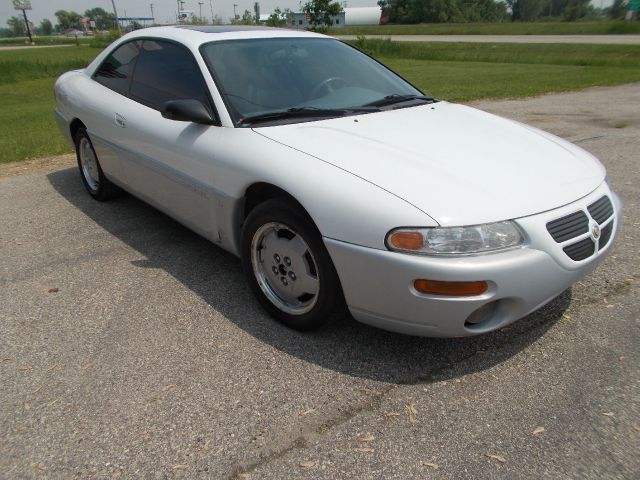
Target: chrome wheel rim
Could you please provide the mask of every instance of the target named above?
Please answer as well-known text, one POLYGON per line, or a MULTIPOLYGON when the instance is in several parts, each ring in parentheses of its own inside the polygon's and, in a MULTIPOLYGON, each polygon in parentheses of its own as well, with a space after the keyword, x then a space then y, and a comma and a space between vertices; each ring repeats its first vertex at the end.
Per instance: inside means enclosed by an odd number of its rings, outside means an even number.
POLYGON ((97 191, 99 186, 99 172, 97 159, 90 142, 87 138, 83 137, 80 141, 79 146, 79 154, 82 174, 87 184, 92 191, 97 191))
POLYGON ((270 302, 283 312, 294 315, 301 315, 310 311, 317 302, 320 287, 317 263, 309 247, 304 239, 290 227, 280 223, 271 222, 260 227, 253 236, 251 247, 251 261, 254 275, 260 288, 270 302))

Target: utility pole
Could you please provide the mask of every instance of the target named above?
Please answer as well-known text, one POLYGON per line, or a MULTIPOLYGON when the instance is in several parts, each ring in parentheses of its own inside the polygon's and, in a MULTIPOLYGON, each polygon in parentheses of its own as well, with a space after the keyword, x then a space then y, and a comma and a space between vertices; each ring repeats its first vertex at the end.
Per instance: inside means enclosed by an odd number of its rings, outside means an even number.
POLYGON ((199 8, 199 18, 202 19, 202 5, 205 3, 201 2, 198 2, 199 8))
POLYGON ((212 3, 212 0, 209 0, 210 7, 211 13, 211 19, 213 25, 214 23, 214 15, 212 3))
POLYGON ((238 16, 236 12, 236 7, 237 9, 238 4, 233 4, 234 14, 234 19, 238 20, 238 16))
POLYGON ((152 4, 151 2, 150 6, 153 25, 155 25, 154 7, 154 6, 153 2, 152 4))
POLYGON ((26 29, 28 34, 29 40, 29 44, 33 43, 30 27, 26 14, 26 10, 30 10, 32 9, 31 5, 30 0, 13 0, 13 5, 15 10, 21 10, 23 14, 26 29))
POLYGON ((112 0, 112 5, 115 17, 116 25, 117 30, 120 30, 120 25, 118 20, 118 16, 115 3, 115 0, 112 0))

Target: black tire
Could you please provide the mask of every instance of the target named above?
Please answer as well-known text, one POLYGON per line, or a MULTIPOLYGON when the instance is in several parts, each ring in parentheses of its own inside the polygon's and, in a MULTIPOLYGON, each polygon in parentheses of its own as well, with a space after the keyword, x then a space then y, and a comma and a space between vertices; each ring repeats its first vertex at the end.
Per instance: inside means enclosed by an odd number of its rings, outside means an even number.
POLYGON ((81 178, 87 192, 95 199, 99 201, 105 201, 116 197, 121 193, 121 189, 108 180, 103 172, 90 138, 85 128, 82 127, 77 130, 74 140, 78 166, 81 178), (92 178, 88 170, 83 167, 82 154, 81 149, 85 149, 85 145, 93 155, 95 160, 95 166, 92 171, 95 178, 92 178))
MULTIPOLYGON (((339 279, 333 263, 316 226, 305 211, 291 200, 285 198, 269 200, 255 207, 248 216, 242 229, 241 248, 243 269, 253 292, 261 304, 274 318, 290 328, 302 331, 314 330, 327 324, 344 311, 345 304, 339 279), (281 230, 271 228, 278 236, 295 234, 302 239, 308 248, 307 254, 299 256, 307 260, 307 266, 314 265, 311 269, 315 272, 318 288, 315 300, 310 310, 302 313, 292 313, 284 311, 276 303, 280 301, 279 297, 273 302, 262 289, 270 289, 263 278, 262 287, 256 270, 260 270, 260 265, 254 269, 252 258, 253 242, 258 243, 262 230, 273 224, 288 227, 281 230)), ((260 261, 260 254, 256 253, 255 259, 267 270, 277 268, 275 260, 269 257, 269 267, 266 261, 260 261)), ((279 273, 273 271, 274 275, 267 280, 268 285, 277 283, 279 273)), ((266 247, 262 249, 256 248, 256 252, 266 252, 266 247)), ((296 279, 294 275, 291 285, 292 289, 296 279)), ((295 261, 290 268, 301 263, 295 261)), ((283 271, 284 278, 289 279, 283 271)))

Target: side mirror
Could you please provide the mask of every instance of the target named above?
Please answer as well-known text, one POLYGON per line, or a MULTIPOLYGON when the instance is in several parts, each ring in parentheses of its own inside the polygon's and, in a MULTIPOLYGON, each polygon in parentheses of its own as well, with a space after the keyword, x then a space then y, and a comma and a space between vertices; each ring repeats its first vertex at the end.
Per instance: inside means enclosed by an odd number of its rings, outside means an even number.
POLYGON ((189 99, 185 100, 175 100, 166 102, 161 111, 162 117, 172 120, 190 122, 201 124, 211 124, 214 122, 214 118, 207 108, 199 101, 194 99, 189 99))

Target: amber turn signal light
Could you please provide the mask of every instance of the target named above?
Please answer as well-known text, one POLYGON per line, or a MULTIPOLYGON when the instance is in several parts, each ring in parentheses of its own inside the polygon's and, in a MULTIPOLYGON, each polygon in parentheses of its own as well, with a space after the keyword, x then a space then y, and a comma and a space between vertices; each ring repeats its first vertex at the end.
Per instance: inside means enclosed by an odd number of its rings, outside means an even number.
POLYGON ((483 281, 455 282, 430 280, 424 279, 418 279, 414 281, 414 286, 415 290, 421 293, 434 295, 453 296, 475 296, 483 294, 488 288, 487 282, 483 281))
POLYGON ((399 231, 391 234, 388 238, 389 244, 395 248, 405 250, 421 250, 424 246, 424 242, 423 235, 418 232, 399 231))

